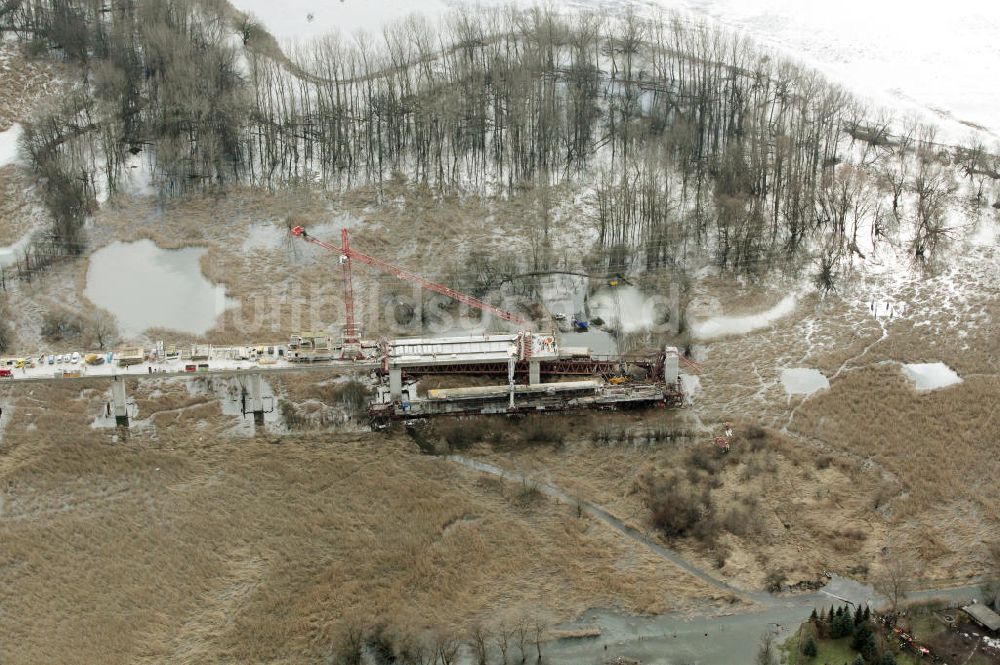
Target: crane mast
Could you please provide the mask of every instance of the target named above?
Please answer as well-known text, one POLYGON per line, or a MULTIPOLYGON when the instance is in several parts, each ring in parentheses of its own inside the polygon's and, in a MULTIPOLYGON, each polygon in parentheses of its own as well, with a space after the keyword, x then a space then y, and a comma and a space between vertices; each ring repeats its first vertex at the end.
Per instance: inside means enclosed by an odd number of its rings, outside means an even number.
POLYGON ((512 313, 493 306, 475 297, 427 279, 422 276, 379 259, 362 253, 350 247, 348 230, 344 228, 341 232, 341 248, 310 235, 303 226, 297 226, 292 229, 292 234, 331 252, 339 254, 344 280, 346 320, 344 339, 344 348, 345 354, 360 352, 360 332, 357 328, 354 307, 351 268, 352 260, 356 260, 367 265, 405 281, 416 284, 427 290, 441 294, 507 321, 526 327, 529 321, 512 313))

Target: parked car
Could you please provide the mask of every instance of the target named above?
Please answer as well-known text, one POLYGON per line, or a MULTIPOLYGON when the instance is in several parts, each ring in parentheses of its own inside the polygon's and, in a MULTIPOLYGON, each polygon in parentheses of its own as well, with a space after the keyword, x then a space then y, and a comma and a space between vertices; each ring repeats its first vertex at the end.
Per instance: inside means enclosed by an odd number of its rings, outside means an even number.
POLYGON ((55 360, 55 356, 51 354, 50 353, 47 357, 47 364, 51 365, 54 364, 55 360))
POLYGON ((79 352, 73 352, 70 361, 72 364, 76 364, 80 363, 81 359, 81 356, 79 352))

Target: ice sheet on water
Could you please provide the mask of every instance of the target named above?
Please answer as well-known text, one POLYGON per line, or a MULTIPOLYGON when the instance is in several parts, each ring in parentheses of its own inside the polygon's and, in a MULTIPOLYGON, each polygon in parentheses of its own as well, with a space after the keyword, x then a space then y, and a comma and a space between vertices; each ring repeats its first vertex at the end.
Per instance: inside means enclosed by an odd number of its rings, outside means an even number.
POLYGON ((816 392, 830 387, 829 380, 818 370, 810 368, 786 368, 781 371, 781 381, 785 390, 788 395, 810 395, 816 392))

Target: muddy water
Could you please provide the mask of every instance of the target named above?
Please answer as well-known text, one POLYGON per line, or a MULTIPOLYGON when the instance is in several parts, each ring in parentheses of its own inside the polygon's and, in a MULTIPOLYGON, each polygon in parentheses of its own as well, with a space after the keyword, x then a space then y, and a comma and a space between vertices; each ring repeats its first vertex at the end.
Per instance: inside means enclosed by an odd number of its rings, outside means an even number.
POLYGON ((95 252, 90 259, 84 293, 89 300, 114 314, 124 335, 133 337, 150 328, 158 327, 195 334, 203 334, 213 327, 222 313, 238 303, 226 296, 225 288, 209 281, 201 271, 200 260, 207 250, 203 248, 188 248, 177 250, 163 250, 148 239, 131 243, 116 242, 95 252))
POLYGON ((932 363, 908 364, 902 365, 904 374, 914 382, 917 390, 932 390, 949 386, 963 381, 955 371, 943 363, 932 363))
POLYGON ((787 395, 809 395, 823 389, 828 389, 830 385, 828 379, 820 371, 809 368, 788 368, 781 371, 781 381, 787 395))

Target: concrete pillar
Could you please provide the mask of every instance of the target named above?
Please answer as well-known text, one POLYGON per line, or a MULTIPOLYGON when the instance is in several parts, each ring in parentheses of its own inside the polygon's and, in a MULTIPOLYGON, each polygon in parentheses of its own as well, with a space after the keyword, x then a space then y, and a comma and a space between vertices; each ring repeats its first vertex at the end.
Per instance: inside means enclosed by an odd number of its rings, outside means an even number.
POLYGON ((253 412, 254 423, 256 427, 264 427, 264 411, 262 391, 262 375, 257 373, 246 375, 247 404, 246 405, 247 411, 253 412))
POLYGON ((390 400, 395 401, 401 400, 402 396, 402 381, 401 368, 397 367, 390 367, 389 374, 390 400))
POLYGON ((112 396, 113 412, 118 428, 129 428, 129 420, 126 396, 125 381, 123 377, 117 376, 113 378, 112 387, 112 396))
POLYGON ((664 368, 664 374, 663 379, 666 384, 671 385, 676 384, 679 378, 679 352, 677 348, 673 347, 666 347, 665 351, 664 368))
POLYGON ((536 385, 541 383, 540 368, 540 360, 529 360, 529 385, 536 385))

